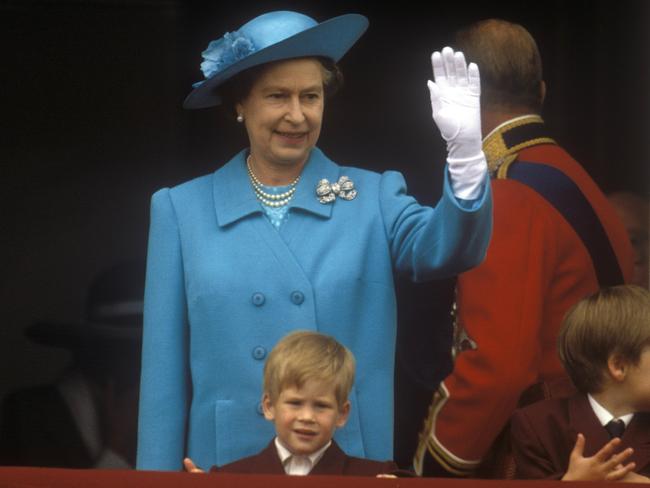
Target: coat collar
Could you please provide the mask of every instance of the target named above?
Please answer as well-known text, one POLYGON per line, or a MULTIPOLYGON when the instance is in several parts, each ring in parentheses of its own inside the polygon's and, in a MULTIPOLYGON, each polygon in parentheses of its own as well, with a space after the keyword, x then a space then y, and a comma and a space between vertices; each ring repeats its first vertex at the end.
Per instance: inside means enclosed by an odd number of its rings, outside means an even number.
MULTIPOLYGON (((325 451, 320 459, 309 474, 311 475, 338 474, 343 474, 347 460, 347 456, 341 449, 333 439, 331 444, 325 451)), ((251 459, 255 464, 255 472, 266 474, 285 474, 284 467, 277 451, 274 439, 260 453, 251 459)))
POLYGON ((255 460, 255 471, 262 474, 285 474, 284 467, 277 451, 274 440, 272 440, 265 449, 260 452, 257 456, 254 456, 255 460))
POLYGON ((637 471, 647 476, 650 474, 650 413, 646 412, 637 412, 627 427, 622 437, 623 444, 624 448, 628 445, 634 447, 634 452, 629 461, 634 461, 637 466, 637 471))
POLYGON ((311 475, 334 474, 342 475, 344 472, 348 457, 333 439, 332 442, 319 461, 314 467, 310 473, 311 475))
POLYGON ((585 456, 590 456, 594 454, 611 439, 595 414, 585 394, 579 393, 569 398, 568 406, 569 410, 570 425, 574 428, 573 438, 577 437, 577 433, 582 433, 585 437, 586 441, 585 450, 585 456))
MULTIPOLYGON (((607 443, 610 439, 605 429, 601 424, 590 405, 586 395, 578 394, 569 399, 569 408, 570 424, 575 430, 575 436, 579 432, 584 434, 586 439, 585 456, 590 456, 594 454, 607 443)), ((635 451, 629 461, 634 461, 640 471, 646 472, 648 464, 650 464, 650 414, 645 412, 637 412, 622 435, 622 447, 632 446, 635 451)))
MULTIPOLYGON (((213 196, 217 220, 220 227, 226 226, 249 215, 262 212, 261 206, 257 199, 250 183, 246 169, 245 160, 248 153, 247 149, 240 152, 221 168, 213 174, 213 196)), ((333 204, 322 204, 317 200, 315 191, 318 181, 325 178, 332 182, 339 179, 340 168, 315 147, 311 152, 310 156, 304 168, 294 196, 289 205, 289 209, 300 209, 324 218, 330 218, 333 204)))

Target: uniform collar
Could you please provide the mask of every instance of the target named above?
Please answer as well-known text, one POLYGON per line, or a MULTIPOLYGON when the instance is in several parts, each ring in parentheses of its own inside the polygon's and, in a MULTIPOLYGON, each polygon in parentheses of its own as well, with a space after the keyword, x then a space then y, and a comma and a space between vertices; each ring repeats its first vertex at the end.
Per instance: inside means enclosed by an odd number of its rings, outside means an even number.
POLYGON ((486 156, 489 171, 491 175, 501 178, 506 176, 508 165, 514 161, 522 149, 541 144, 556 144, 554 140, 549 137, 542 118, 538 115, 531 114, 517 117, 504 122, 491 131, 483 140, 483 150, 486 156))
MULTIPOLYGON (((251 214, 262 213, 262 209, 251 186, 247 172, 245 160, 248 153, 248 149, 240 152, 221 168, 213 174, 213 196, 217 220, 220 227, 226 226, 251 214)), ((340 170, 338 166, 324 155, 316 146, 312 151, 302 173, 293 198, 289 204, 289 208, 300 209, 324 218, 330 218, 333 204, 321 204, 317 199, 315 190, 318 182, 325 178, 332 182, 338 180, 340 170)))

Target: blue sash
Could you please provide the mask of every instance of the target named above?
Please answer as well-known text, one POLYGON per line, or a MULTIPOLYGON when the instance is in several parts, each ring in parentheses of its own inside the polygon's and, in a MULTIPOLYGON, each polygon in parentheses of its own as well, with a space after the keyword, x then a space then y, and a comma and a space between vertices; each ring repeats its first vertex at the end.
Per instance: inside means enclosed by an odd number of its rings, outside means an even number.
POLYGON ((588 251, 595 269, 600 287, 619 285, 624 283, 622 272, 612 246, 600 220, 589 202, 577 185, 567 176, 557 169, 548 165, 517 160, 509 166, 506 178, 521 182, 534 190, 549 202, 565 219, 572 226, 582 241, 588 251))

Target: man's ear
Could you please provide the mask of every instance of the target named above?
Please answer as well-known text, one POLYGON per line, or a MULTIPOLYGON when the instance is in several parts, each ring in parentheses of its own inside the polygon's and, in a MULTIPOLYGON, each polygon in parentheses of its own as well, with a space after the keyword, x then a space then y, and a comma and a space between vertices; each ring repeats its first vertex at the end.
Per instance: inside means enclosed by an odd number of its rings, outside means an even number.
POLYGON ((611 354, 608 359, 607 364, 608 372, 612 379, 617 382, 622 382, 625 378, 627 373, 628 367, 628 361, 618 354, 611 354))
POLYGON ((262 401, 263 411, 265 419, 270 420, 268 421, 273 421, 275 417, 275 411, 273 403, 268 393, 264 393, 262 401))
POLYGON ((350 402, 348 401, 347 400, 339 410, 339 415, 336 422, 336 427, 339 428, 343 427, 346 423, 348 419, 350 411, 350 402))
POLYGON ((539 89, 540 103, 540 107, 542 107, 544 103, 546 95, 546 84, 544 80, 540 81, 539 89))

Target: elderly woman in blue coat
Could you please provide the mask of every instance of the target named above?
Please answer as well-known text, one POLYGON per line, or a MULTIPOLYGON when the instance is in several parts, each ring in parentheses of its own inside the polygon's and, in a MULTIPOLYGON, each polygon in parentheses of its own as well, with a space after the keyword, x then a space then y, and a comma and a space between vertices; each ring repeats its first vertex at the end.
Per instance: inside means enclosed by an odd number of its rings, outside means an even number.
POLYGON ((184 103, 185 108, 201 108, 225 103, 234 109, 233 117, 246 128, 250 145, 213 173, 155 193, 152 198, 145 300, 138 456, 139 469, 181 470, 183 456, 189 456, 200 466, 220 465, 260 451, 273 436, 272 426, 264 420, 260 403, 264 358, 278 340, 294 329, 314 329, 334 336, 352 350, 357 360, 356 385, 350 396, 352 407, 348 423, 334 437, 348 455, 384 460, 392 457, 394 348, 396 333, 396 300, 393 282, 394 269, 409 273, 415 281, 451 276, 479 264, 484 257, 491 233, 491 202, 485 159, 481 149, 478 68, 447 47, 432 56, 435 83, 429 81, 433 117, 449 149, 443 195, 435 208, 420 205, 408 195, 402 174, 391 171, 380 174, 334 163, 317 146, 326 100, 341 76, 335 64, 367 29, 367 18, 352 13, 320 23, 300 13, 280 11, 263 14, 208 46, 201 66, 206 79, 197 84, 184 103))

